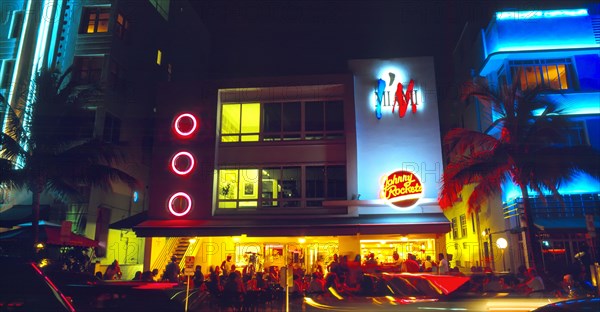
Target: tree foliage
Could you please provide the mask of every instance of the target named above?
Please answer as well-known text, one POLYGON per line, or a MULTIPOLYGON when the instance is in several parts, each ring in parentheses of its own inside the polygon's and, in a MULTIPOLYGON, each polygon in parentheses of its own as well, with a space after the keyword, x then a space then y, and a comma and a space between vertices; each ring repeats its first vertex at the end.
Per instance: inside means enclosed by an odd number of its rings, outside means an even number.
POLYGON ((7 108, 4 129, 0 134, 0 184, 13 189, 25 189, 31 192, 33 197, 32 201, 34 234, 37 240, 37 226, 39 215, 39 199, 41 193, 48 192, 58 199, 67 202, 80 196, 78 189, 82 186, 98 187, 109 191, 113 182, 121 181, 132 188, 136 187, 138 180, 116 167, 126 159, 120 147, 93 136, 94 109, 88 105, 101 95, 97 88, 89 86, 77 86, 68 79, 69 71, 62 74, 55 70, 47 69, 39 72, 34 81, 33 88, 29 96, 29 107, 22 102, 12 108, 3 97, 2 102, 7 108))

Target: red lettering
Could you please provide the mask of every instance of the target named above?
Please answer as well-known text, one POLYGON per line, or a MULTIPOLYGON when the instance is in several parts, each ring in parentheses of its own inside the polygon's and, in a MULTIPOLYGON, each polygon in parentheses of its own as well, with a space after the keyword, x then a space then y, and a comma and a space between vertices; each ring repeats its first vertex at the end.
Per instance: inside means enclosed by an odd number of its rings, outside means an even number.
POLYGON ((396 103, 398 103, 399 113, 399 117, 402 118, 404 117, 408 108, 409 102, 411 103, 412 112, 416 114, 416 104, 414 101, 413 96, 414 84, 414 80, 411 79, 408 85, 406 93, 403 93, 403 84, 398 82, 392 112, 395 113, 396 103))

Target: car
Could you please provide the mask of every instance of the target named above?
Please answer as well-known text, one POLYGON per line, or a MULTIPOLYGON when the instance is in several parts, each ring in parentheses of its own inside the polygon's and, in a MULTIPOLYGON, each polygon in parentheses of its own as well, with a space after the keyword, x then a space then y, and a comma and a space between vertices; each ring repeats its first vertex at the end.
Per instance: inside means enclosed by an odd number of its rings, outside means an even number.
POLYGON ((67 297, 38 267, 33 261, 22 258, 4 257, 0 257, 0 275, 3 279, 0 283, 0 311, 48 311, 54 312, 61 311, 76 312, 75 308, 67 297))
POLYGON ((174 294, 180 291, 179 285, 175 283, 165 283, 123 280, 114 280, 107 281, 98 279, 91 274, 62 271, 47 272, 56 283, 61 290, 71 299, 73 305, 77 311, 88 312, 117 311, 158 311, 163 312, 176 311, 182 311, 183 307, 181 301, 173 298, 174 294))
POLYGON ((590 298, 571 299, 567 300, 546 305, 533 310, 535 312, 584 312, 588 311, 592 312, 600 311, 600 298, 596 297, 590 298))
POLYGON ((560 300, 555 298, 530 298, 521 294, 506 292, 464 292, 462 287, 469 282, 470 277, 437 275, 433 274, 387 273, 381 274, 364 274, 362 286, 356 289, 337 291, 328 289, 325 294, 316 296, 310 295, 304 298, 305 311, 317 311, 321 310, 336 311, 398 311, 450 310, 465 311, 490 311, 494 310, 511 311, 530 311, 536 308, 560 300))

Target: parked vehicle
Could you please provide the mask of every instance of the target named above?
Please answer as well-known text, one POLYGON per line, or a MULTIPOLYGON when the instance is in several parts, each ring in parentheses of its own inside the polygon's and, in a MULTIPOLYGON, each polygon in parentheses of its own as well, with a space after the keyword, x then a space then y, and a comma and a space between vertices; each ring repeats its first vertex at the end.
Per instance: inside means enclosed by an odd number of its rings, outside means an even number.
POLYGON ((183 311, 182 303, 178 300, 171 299, 175 293, 180 290, 177 283, 166 283, 135 281, 126 281, 114 280, 106 281, 98 279, 90 274, 61 271, 47 272, 58 286, 72 301, 73 305, 77 311, 86 312, 117 311, 127 311, 131 312, 138 311, 158 311, 162 312, 177 311, 183 311))
POLYGON ((501 310, 506 311, 530 311, 536 308, 560 300, 555 298, 531 298, 520 294, 508 292, 473 292, 465 291, 465 286, 469 286, 470 277, 458 276, 445 276, 428 274, 384 273, 382 274, 364 274, 366 281, 357 289, 326 290, 325 294, 315 296, 311 295, 304 297, 304 303, 307 311, 327 310, 332 311, 409 311, 440 310, 477 311, 501 310))
POLYGON ((1 278, 0 287, 0 311, 47 311, 51 312, 64 311, 75 312, 76 310, 70 301, 48 277, 38 268, 34 262, 18 258, 6 258, 0 257, 0 274, 1 278))
POLYGON ((586 312, 588 311, 593 312, 600 311, 600 298, 594 297, 595 298, 590 298, 572 299, 554 303, 543 306, 536 309, 532 312, 586 312))

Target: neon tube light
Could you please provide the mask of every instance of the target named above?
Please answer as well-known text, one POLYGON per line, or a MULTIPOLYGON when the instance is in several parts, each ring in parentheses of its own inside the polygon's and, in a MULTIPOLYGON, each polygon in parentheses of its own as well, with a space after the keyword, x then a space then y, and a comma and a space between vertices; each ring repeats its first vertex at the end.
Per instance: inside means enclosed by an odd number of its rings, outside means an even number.
POLYGON ((195 165, 195 160, 194 156, 190 153, 186 151, 181 151, 173 156, 171 160, 171 168, 173 172, 179 175, 186 175, 192 171, 194 169, 195 165), (181 157, 186 157, 188 160, 188 165, 186 169, 180 170, 177 165, 178 164, 181 157))
POLYGON ((191 197, 187 194, 183 192, 177 192, 171 196, 168 202, 168 208, 171 214, 178 217, 184 216, 189 213, 192 207, 192 202, 191 197), (174 205, 175 200, 179 198, 182 198, 186 200, 187 204, 186 208, 181 212, 176 211, 174 205))
POLYGON ((173 127, 176 133, 181 136, 183 137, 187 137, 193 134, 196 129, 198 125, 196 117, 189 113, 184 113, 182 114, 181 114, 175 119, 173 127), (192 124, 191 129, 187 130, 182 130, 181 127, 181 123, 183 119, 188 119, 192 124))
POLYGON ((511 11, 497 12, 496 15, 496 20, 508 20, 512 19, 515 20, 524 19, 522 20, 529 19, 554 18, 575 17, 588 16, 588 9, 574 9, 572 10, 558 10, 536 11, 517 11, 509 12, 511 11))

